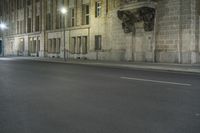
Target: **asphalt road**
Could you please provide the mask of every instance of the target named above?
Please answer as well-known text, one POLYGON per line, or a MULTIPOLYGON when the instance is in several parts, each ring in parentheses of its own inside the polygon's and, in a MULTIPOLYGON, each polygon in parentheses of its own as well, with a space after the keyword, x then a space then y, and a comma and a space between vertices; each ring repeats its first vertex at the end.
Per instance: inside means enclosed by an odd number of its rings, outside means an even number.
POLYGON ((97 67, 86 65, 76 65, 20 60, 13 60, 10 58, 0 58, 0 133, 200 133, 200 75, 168 72, 142 70, 124 69, 105 67, 97 67))

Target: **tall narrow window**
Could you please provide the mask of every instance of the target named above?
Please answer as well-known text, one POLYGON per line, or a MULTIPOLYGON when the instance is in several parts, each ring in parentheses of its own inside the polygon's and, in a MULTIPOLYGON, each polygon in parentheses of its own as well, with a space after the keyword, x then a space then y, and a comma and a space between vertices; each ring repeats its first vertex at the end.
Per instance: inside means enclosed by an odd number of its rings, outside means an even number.
POLYGON ((23 29, 24 25, 23 27, 23 21, 20 21, 20 33, 23 33, 23 29))
POLYGON ((57 43, 55 37, 53 40, 53 51, 51 52, 56 53, 56 47, 57 43))
POLYGON ((71 53, 74 54, 75 54, 76 42, 76 37, 72 37, 71 45, 70 50, 71 53))
POLYGON ((17 33, 20 33, 20 21, 17 21, 17 33))
POLYGON ((40 12, 41 7, 40 9, 41 6, 39 2, 39 0, 36 0, 36 4, 35 11, 36 9, 35 18, 35 31, 39 31, 40 29, 40 18, 41 10, 40 12))
POLYGON ((36 21, 35 30, 38 31, 39 31, 40 23, 40 16, 36 16, 36 20, 34 21, 36 21))
POLYGON ((71 11, 71 25, 72 27, 75 26, 75 15, 74 8, 72 8, 71 11))
POLYGON ((78 37, 78 41, 76 49, 76 53, 79 54, 81 53, 81 37, 78 37))
POLYGON ((48 53, 51 53, 52 51, 52 40, 50 38, 48 41, 48 53))
POLYGON ((56 19, 57 17, 56 22, 56 29, 59 29, 61 27, 61 23, 60 20, 61 22, 61 17, 60 13, 57 13, 56 19))
POLYGON ((27 26, 28 30, 28 32, 29 34, 32 30, 32 19, 30 18, 28 18, 28 28, 27 26))
POLYGON ((21 0, 20 5, 21 10, 23 8, 25 4, 24 5, 24 0, 21 0))
POLYGON ((97 1, 95 4, 95 17, 99 17, 101 14, 101 7, 102 9, 101 5, 101 1, 97 1))
POLYGON ((47 30, 51 30, 52 29, 52 25, 53 21, 52 22, 53 18, 52 16, 53 6, 53 0, 47 0, 47 14, 46 27, 47 30))
POLYGON ((60 6, 59 8, 60 4, 58 0, 55 1, 56 4, 55 5, 57 13, 56 11, 57 15, 56 13, 56 29, 57 29, 61 28, 61 24, 62 25, 60 21, 61 21, 61 17, 60 8, 59 10, 60 6))
POLYGON ((32 38, 29 38, 29 53, 32 53, 32 45, 33 41, 32 38))
POLYGON ((82 11, 83 9, 82 13, 83 11, 83 18, 82 21, 83 19, 83 24, 86 25, 90 24, 89 23, 89 17, 90 11, 89 6, 90 5, 87 4, 83 5, 82 11))
POLYGON ((20 9, 20 0, 17 0, 17 9, 20 9))
POLYGON ((38 37, 37 40, 37 52, 41 51, 40 50, 40 37, 38 37))
POLYGON ((34 53, 36 53, 36 49, 37 45, 35 44, 37 44, 37 40, 35 39, 34 39, 33 52, 34 53))
POLYGON ((28 6, 31 5, 31 0, 27 0, 27 4, 28 6))
POLYGON ((96 35, 95 38, 95 50, 101 50, 102 49, 102 45, 101 47, 102 43, 102 36, 100 35, 96 35))
POLYGON ((60 46, 61 40, 62 39, 58 38, 56 44, 57 44, 56 47, 56 52, 57 54, 60 53, 60 46))
POLYGON ((106 0, 106 15, 108 12, 109 4, 108 0, 106 0))
POLYGON ((82 54, 87 54, 87 42, 88 44, 87 36, 84 36, 82 40, 82 54))
POLYGON ((20 39, 19 50, 20 53, 24 52, 24 39, 20 39))
POLYGON ((50 13, 48 13, 47 16, 46 28, 47 30, 51 30, 52 24, 52 17, 50 13))

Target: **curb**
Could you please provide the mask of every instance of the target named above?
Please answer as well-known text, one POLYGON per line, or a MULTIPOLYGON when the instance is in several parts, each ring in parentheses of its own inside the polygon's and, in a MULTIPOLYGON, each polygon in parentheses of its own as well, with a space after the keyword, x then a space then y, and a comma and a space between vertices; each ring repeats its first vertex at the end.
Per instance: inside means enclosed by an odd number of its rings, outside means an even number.
POLYGON ((137 65, 129 64, 131 65, 127 64, 119 64, 115 63, 117 64, 107 63, 100 63, 84 62, 78 62, 74 61, 73 63, 73 61, 67 62, 52 60, 40 59, 34 59, 36 58, 32 59, 31 58, 29 59, 24 59, 27 60, 31 60, 45 62, 57 63, 68 64, 86 65, 95 66, 109 67, 122 68, 134 69, 147 70, 154 70, 173 72, 182 72, 187 73, 200 74, 200 69, 196 69, 184 68, 180 69, 182 68, 165 68, 161 66, 151 66, 137 65))

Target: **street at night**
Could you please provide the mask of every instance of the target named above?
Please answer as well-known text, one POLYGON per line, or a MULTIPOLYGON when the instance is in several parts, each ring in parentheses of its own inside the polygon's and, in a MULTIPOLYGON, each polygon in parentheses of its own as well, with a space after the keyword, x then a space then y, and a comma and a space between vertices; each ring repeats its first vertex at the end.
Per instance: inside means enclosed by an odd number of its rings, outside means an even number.
POLYGON ((96 66, 43 62, 27 60, 17 60, 10 58, 0 58, 0 133, 200 133, 200 75, 196 74, 188 73, 168 72, 152 70, 132 69, 119 68, 96 66))

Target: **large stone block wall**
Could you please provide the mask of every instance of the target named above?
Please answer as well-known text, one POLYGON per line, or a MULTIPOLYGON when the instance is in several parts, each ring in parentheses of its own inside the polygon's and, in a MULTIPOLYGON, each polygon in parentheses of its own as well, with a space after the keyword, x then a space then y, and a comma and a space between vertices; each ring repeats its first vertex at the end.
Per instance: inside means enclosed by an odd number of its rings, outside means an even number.
POLYGON ((179 59, 178 54, 178 48, 180 41, 180 0, 162 0, 164 1, 159 1, 157 6, 156 23, 156 61, 159 62, 174 62, 172 63, 178 62, 179 59))
MULTIPOLYGON (((65 0, 65 4, 69 4, 69 7, 74 7, 76 16, 75 19, 75 27, 66 27, 66 47, 69 51, 72 37, 87 36, 88 38, 88 54, 83 55, 89 59, 108 60, 115 60, 117 61, 122 60, 131 61, 154 62, 177 63, 200 63, 200 33, 199 35, 200 27, 200 0, 152 0, 157 3, 155 7, 156 11, 155 23, 155 27, 153 31, 144 31, 144 22, 135 22, 135 33, 124 33, 122 26, 122 21, 117 17, 117 12, 124 6, 122 0, 109 0, 106 4, 106 0, 102 0, 101 17, 95 17, 95 0, 79 0, 76 2, 72 0, 65 0), (90 25, 82 25, 82 4, 89 3, 90 7, 90 25), (95 35, 102 35, 102 50, 95 51, 95 35)), ((40 36, 40 52, 39 56, 52 56, 47 53, 48 39, 55 38, 61 38, 61 52, 59 57, 63 57, 64 41, 63 43, 64 36, 63 29, 55 29, 56 16, 56 12, 53 12, 53 29, 49 31, 45 31, 46 25, 46 11, 45 0, 41 2, 41 6, 44 10, 41 11, 41 19, 40 32, 36 32, 25 34, 5 35, 5 43, 6 41, 5 52, 6 55, 18 55, 17 50, 18 52, 19 39, 24 37, 25 47, 24 55, 27 56, 29 49, 29 37, 40 36)), ((138 8, 137 2, 149 2, 149 0, 134 0, 127 8, 138 8)), ((23 10, 19 10, 14 14, 20 14, 18 19, 22 19, 26 16, 27 8, 23 10)), ((33 14, 33 29, 35 29, 35 17, 33 14)), ((70 58, 76 58, 81 55, 70 55, 70 58)), ((70 20, 66 18, 66 25, 69 25, 70 20)), ((36 13, 36 8, 33 8, 33 13, 36 13)), ((27 27, 25 27, 25 31, 27 31, 27 27)), ((16 22, 13 26, 16 27, 16 22)))
POLYGON ((156 60, 159 62, 185 63, 197 63, 198 53, 197 47, 199 43, 198 35, 199 29, 198 27, 199 23, 197 11, 198 6, 196 0, 162 0, 164 1, 159 1, 157 6, 156 29, 156 60))
MULTIPOLYGON (((117 13, 121 6, 121 1, 117 0, 113 3, 110 3, 109 9, 107 13, 104 5, 102 5, 103 9, 102 16, 98 18, 95 18, 94 14, 91 15, 91 25, 90 34, 91 50, 91 54, 90 58, 94 59, 97 58, 101 60, 113 60, 140 61, 148 61, 152 62, 154 60, 153 53, 153 47, 154 35, 153 37, 154 32, 146 32, 144 31, 143 22, 137 23, 135 25, 136 30, 135 33, 124 33, 124 31, 122 27, 122 21, 118 18, 117 13), (94 36, 97 35, 102 35, 102 50, 98 51, 94 51, 94 45, 95 47, 94 40, 94 36)), ((94 7, 96 6, 93 6, 95 2, 92 2, 91 8, 92 6, 91 12, 94 12, 94 7)), ((136 5, 137 7, 137 2, 136 5)))

